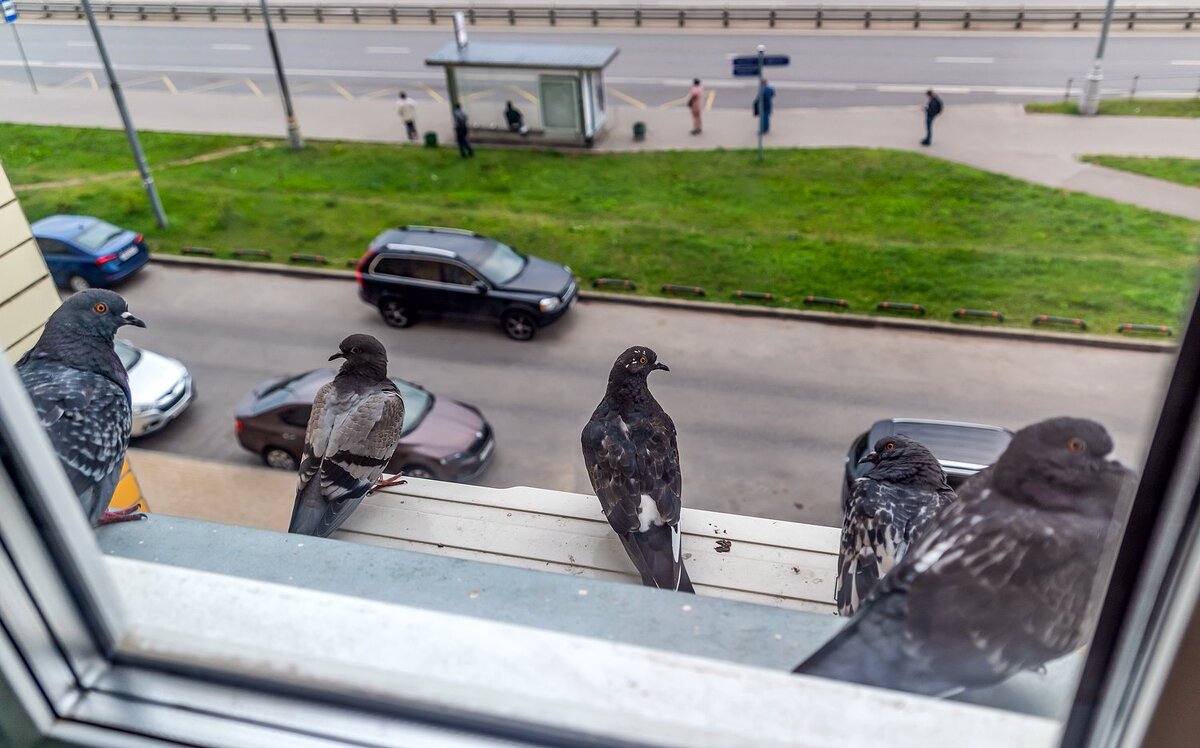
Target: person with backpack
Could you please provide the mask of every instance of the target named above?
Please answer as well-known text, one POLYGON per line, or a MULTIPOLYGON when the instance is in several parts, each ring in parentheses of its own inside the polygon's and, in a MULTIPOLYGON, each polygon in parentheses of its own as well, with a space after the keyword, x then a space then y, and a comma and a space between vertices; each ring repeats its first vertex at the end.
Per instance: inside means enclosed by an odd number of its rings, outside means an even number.
POLYGON ((474 151, 469 141, 469 124, 468 115, 462 107, 460 103, 455 103, 453 110, 453 114, 454 128, 456 140, 461 156, 465 158, 474 156, 474 151))
POLYGON ((925 113, 926 131, 925 137, 921 142, 922 146, 927 146, 931 145, 932 135, 932 127, 934 119, 941 114, 944 108, 942 100, 936 94, 932 89, 926 91, 927 102, 924 108, 925 113))

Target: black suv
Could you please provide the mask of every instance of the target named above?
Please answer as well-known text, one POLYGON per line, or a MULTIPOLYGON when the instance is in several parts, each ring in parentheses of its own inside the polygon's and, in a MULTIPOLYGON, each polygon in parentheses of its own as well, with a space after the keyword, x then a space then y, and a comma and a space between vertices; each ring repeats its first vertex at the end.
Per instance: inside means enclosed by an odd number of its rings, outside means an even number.
POLYGON ((393 327, 410 327, 422 313, 437 313, 501 321, 505 334, 516 340, 530 340, 543 327, 562 317, 577 299, 578 287, 570 269, 534 256, 523 255, 503 243, 470 231, 439 227, 409 226, 384 231, 374 239, 356 267, 360 298, 378 308, 385 322, 393 327))

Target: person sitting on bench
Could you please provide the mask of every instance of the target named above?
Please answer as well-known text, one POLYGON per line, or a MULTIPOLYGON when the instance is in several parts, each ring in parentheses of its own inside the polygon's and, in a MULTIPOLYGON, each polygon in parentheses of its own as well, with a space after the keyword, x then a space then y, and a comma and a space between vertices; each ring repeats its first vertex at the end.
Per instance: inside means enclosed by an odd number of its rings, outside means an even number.
POLYGON ((529 132, 529 129, 524 123, 523 115, 520 110, 516 109, 513 105, 511 101, 507 101, 504 115, 510 131, 525 135, 529 132))

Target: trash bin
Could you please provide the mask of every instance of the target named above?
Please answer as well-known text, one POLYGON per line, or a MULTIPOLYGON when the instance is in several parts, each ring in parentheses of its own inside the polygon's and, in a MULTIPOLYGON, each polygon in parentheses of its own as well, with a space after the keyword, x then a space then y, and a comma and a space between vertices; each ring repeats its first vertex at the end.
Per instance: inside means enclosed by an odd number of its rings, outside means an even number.
POLYGON ((644 140, 646 132, 646 127, 645 123, 640 121, 633 124, 633 137, 635 141, 640 141, 644 140))
POLYGON ((432 131, 427 131, 424 135, 424 146, 430 148, 438 148, 438 138, 436 132, 432 131))

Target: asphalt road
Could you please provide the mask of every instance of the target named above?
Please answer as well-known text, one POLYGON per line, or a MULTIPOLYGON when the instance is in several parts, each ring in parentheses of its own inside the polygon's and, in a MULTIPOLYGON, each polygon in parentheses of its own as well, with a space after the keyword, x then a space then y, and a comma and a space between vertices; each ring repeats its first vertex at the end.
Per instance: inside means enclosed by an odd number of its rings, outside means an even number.
POLYGON ((133 343, 183 360, 195 376, 199 400, 164 432, 136 441, 135 446, 242 464, 258 463, 234 441, 233 414, 236 403, 249 389, 270 376, 321 367, 342 337, 354 331, 374 334, 389 348, 392 373, 420 383, 436 393, 478 405, 497 431, 497 458, 479 482, 493 486, 525 485, 590 492, 580 455, 579 433, 602 394, 611 361, 628 345, 652 346, 672 371, 652 375, 651 388, 677 424, 683 466, 685 503, 694 507, 830 525, 840 523, 838 502, 844 455, 851 440, 877 419, 896 416, 939 418, 1017 427, 1045 417, 1067 414, 1097 418, 1113 431, 1119 458, 1138 465, 1172 357, 1162 354, 836 326, 584 301, 530 344, 512 342, 490 325, 427 320, 409 330, 391 330, 357 297, 352 282, 153 265, 118 289, 150 327, 126 333, 133 343))
MULTIPOLYGON (((692 77, 701 77, 714 95, 710 107, 749 107, 753 80, 731 77, 729 57, 753 52, 763 42, 770 53, 791 55, 791 66, 770 71, 780 107, 908 104, 929 85, 956 101, 1057 99, 1072 77, 1077 88, 1090 65, 1096 42, 1094 32, 1025 33, 727 31, 608 28, 595 29, 472 29, 471 40, 611 44, 622 50, 605 77, 613 96, 636 107, 680 106, 692 77)), ((282 54, 295 94, 389 99, 403 86, 419 100, 438 100, 446 96, 441 71, 424 66, 425 57, 452 39, 447 28, 352 26, 278 26, 282 54)), ((258 25, 103 22, 104 36, 124 86, 164 90, 180 95, 208 91, 248 96, 272 96, 277 89, 264 34, 258 25)), ((1191 95, 1200 87, 1200 57, 1194 32, 1113 34, 1106 56, 1106 84, 1112 94, 1130 89, 1137 74, 1139 92, 1191 95)), ((36 77, 44 87, 98 87, 106 85, 88 27, 77 22, 22 24, 21 34, 36 77)), ((25 74, 11 34, 0 34, 0 85, 25 85, 25 74)))

